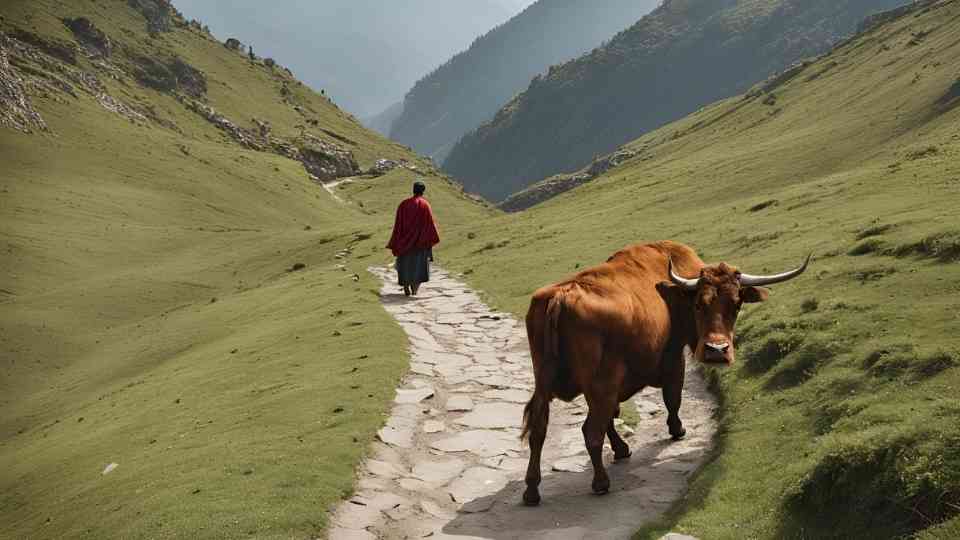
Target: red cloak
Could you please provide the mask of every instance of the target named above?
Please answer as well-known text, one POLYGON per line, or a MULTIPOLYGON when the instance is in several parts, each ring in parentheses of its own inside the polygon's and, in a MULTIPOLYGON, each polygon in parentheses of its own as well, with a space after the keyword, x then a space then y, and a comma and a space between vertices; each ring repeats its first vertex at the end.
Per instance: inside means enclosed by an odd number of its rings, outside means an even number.
POLYGON ((439 243, 439 235, 429 202, 421 196, 415 196, 403 201, 398 207, 391 239, 386 247, 390 249, 395 257, 403 256, 413 250, 428 249, 439 243))

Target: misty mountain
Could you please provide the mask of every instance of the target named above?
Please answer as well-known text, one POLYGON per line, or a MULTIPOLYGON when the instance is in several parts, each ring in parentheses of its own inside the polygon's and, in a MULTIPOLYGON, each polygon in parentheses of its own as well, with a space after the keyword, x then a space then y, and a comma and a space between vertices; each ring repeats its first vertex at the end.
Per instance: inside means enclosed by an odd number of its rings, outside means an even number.
POLYGON ((406 96, 404 110, 391 131, 391 137, 438 161, 442 160, 460 137, 490 118, 502 106, 525 87, 534 75, 543 71, 550 65, 571 59, 601 44, 603 40, 628 27, 658 4, 658 0, 607 0, 600 2, 585 0, 539 0, 506 23, 476 40, 469 49, 455 56, 440 68, 418 82, 406 96))
POLYGON ((323 89, 341 106, 360 117, 374 116, 401 99, 414 82, 457 52, 467 47, 473 39, 508 19, 523 6, 524 0, 406 0, 402 2, 375 0, 291 0, 271 5, 255 0, 235 0, 228 3, 208 0, 174 0, 175 5, 188 18, 195 18, 208 25, 221 40, 234 37, 246 44, 252 44, 257 55, 274 58, 294 71, 298 77, 317 90, 323 89))
POLYGON ((906 3, 902 0, 666 0, 662 6, 605 45, 576 60, 551 68, 547 75, 534 79, 528 89, 502 108, 492 121, 462 138, 447 158, 444 168, 463 182, 466 188, 497 201, 553 174, 580 169, 597 155, 604 154, 650 130, 687 115, 707 103, 742 92, 760 80, 802 58, 823 53, 844 36, 850 35, 868 14, 906 3))
POLYGON ((397 102, 392 105, 382 112, 378 114, 362 119, 362 123, 367 127, 385 136, 389 136, 390 131, 393 124, 402 113, 403 109, 403 102, 397 102))

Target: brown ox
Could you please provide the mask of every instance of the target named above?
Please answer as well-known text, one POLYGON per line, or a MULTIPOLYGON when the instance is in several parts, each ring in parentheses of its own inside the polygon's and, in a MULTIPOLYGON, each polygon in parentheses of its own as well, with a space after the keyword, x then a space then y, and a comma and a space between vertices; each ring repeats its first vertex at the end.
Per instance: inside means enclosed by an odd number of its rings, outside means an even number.
POLYGON ((569 401, 584 393, 590 411, 581 430, 594 468, 593 491, 599 494, 607 493, 610 483, 602 462, 603 438, 608 435, 616 460, 630 457, 630 449, 615 430, 613 419, 619 415, 619 404, 646 386, 662 388, 669 433, 676 441, 686 434, 678 414, 685 372, 685 347, 691 348, 697 361, 726 365, 734 362, 734 327, 741 304, 765 301, 769 291, 759 287, 792 279, 805 271, 810 258, 796 270, 770 276, 749 276, 724 263, 706 266, 690 247, 669 241, 643 245, 634 245, 617 252, 605 263, 581 272, 569 280, 535 291, 526 319, 536 384, 534 393, 524 411, 524 436, 529 436, 530 456, 523 499, 527 505, 539 504, 540 460, 549 418, 549 404, 554 397, 569 401))

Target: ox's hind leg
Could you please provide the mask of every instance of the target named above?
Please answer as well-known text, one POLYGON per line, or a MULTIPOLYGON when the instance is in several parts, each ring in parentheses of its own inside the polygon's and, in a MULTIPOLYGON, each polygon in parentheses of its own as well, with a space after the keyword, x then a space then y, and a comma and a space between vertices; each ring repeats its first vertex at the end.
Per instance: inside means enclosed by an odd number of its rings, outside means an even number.
POLYGON ((535 393, 526 408, 527 425, 530 450, 530 457, 525 479, 527 487, 523 495, 524 504, 528 506, 535 506, 539 504, 541 499, 538 486, 541 482, 541 456, 546 436, 549 419, 549 406, 550 398, 535 393))
MULTIPOLYGON (((628 458, 632 455, 629 447, 616 430, 615 427, 613 417, 607 426, 607 435, 614 453, 614 459, 618 461, 628 458)), ((618 406, 614 413, 614 418, 619 418, 620 414, 620 408, 618 406)))
POLYGON ((597 494, 606 494, 609 490, 610 482, 604 466, 602 456, 604 440, 612 426, 614 414, 617 406, 617 395, 604 392, 591 392, 587 397, 589 412, 582 428, 586 448, 590 457, 594 470, 594 478, 592 484, 593 491, 597 494))

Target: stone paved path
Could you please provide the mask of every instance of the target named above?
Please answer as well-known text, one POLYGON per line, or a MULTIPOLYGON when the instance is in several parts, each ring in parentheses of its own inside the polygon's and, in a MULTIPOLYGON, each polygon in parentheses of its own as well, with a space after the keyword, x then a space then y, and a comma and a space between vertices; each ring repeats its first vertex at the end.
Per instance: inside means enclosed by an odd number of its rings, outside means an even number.
MULTIPOLYGON (((670 442, 659 390, 649 388, 634 398, 641 418, 634 434, 625 426, 619 427, 634 453, 630 460, 610 465, 611 491, 607 496, 594 496, 589 488, 592 476, 580 429, 587 410, 582 397, 570 404, 553 400, 543 460, 542 506, 531 509, 520 504, 528 450, 519 441, 522 409, 534 386, 524 327, 507 314, 491 312, 474 292, 438 269, 414 300, 402 296, 392 271, 370 269, 384 280, 381 300, 410 336, 411 370, 398 390, 392 412, 359 475, 356 495, 339 506, 332 517, 331 540, 432 538, 532 539, 629 538, 644 522, 661 514, 686 490, 688 476, 702 464, 710 449, 716 426, 711 417, 716 405, 698 371, 688 371, 681 416, 689 433, 684 442, 670 442)), ((612 462, 612 452, 607 445, 605 458, 612 462)))

